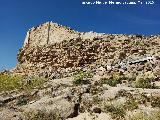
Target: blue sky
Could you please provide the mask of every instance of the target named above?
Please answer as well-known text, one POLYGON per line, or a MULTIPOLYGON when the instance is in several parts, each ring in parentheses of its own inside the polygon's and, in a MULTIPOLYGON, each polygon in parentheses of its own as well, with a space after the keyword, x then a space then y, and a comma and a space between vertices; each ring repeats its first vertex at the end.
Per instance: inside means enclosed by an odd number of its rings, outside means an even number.
MULTIPOLYGON (((105 33, 112 33, 135 34, 142 34, 146 35, 159 34, 160 32, 160 1, 159 3, 155 1, 155 5, 109 5, 82 5, 81 2, 84 1, 97 1, 95 0, 0 0, 0 69, 8 68, 13 68, 17 63, 16 57, 18 50, 22 47, 23 43, 27 30, 33 26, 36 26, 42 23, 49 21, 57 22, 57 23, 68 26, 78 31, 93 31, 105 33)), ((108 0, 100 0, 103 1, 110 1, 108 0)), ((130 1, 132 0, 125 0, 130 1)), ((111 1, 117 1, 113 0, 111 1)), ((137 1, 133 0, 131 1, 137 1)))

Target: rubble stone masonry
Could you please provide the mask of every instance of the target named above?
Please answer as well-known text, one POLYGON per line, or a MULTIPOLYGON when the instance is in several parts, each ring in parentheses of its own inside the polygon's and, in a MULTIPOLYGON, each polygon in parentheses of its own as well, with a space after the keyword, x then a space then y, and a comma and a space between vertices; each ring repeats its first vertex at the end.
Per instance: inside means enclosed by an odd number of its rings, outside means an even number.
MULTIPOLYGON (((70 70, 73 71, 77 68, 85 68, 93 70, 97 67, 104 66, 102 67, 110 66, 114 66, 111 68, 115 68, 121 69, 120 63, 124 61, 139 57, 143 60, 143 56, 150 56, 151 58, 155 58, 152 63, 152 70, 158 71, 160 73, 159 68, 160 70, 160 63, 159 59, 160 53, 160 35, 154 36, 149 36, 147 37, 139 35, 110 34, 99 33, 91 32, 78 32, 71 29, 67 27, 56 24, 57 23, 48 22, 36 27, 31 28, 27 33, 24 45, 20 51, 18 55, 18 63, 14 71, 19 74, 24 73, 22 74, 35 75, 46 74, 49 76, 56 72, 60 72, 64 74, 70 70)), ((133 72, 135 68, 136 69, 141 69, 141 71, 147 70, 137 62, 133 65, 128 66, 127 71, 133 72)))

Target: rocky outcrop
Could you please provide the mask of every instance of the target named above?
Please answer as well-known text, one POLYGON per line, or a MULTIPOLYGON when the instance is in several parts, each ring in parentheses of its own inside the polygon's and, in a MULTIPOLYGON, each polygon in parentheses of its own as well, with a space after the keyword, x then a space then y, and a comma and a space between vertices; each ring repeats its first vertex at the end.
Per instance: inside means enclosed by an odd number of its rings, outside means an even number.
POLYGON ((91 79, 89 84, 77 85, 73 85, 73 78, 64 78, 62 79, 48 80, 41 89, 33 89, 31 93, 27 92, 18 94, 15 93, 20 91, 5 92, 0 94, 0 101, 4 101, 2 106, 0 106, 0 119, 5 120, 40 120, 38 119, 47 120, 94 120, 92 119, 101 120, 109 120, 107 119, 115 120, 119 119, 119 114, 123 119, 130 120, 126 117, 129 117, 128 114, 132 115, 133 109, 135 114, 140 111, 149 114, 153 113, 153 111, 160 110, 159 107, 160 89, 150 89, 134 88, 121 85, 116 87, 112 87, 106 84, 100 82, 103 81, 96 79, 91 79), (119 109, 118 106, 122 106, 122 104, 124 108, 119 109), (121 110, 125 109, 125 113, 121 110), (111 103, 111 106, 107 105, 111 103), (115 105, 115 110, 114 108, 115 105))
POLYGON ((55 115, 56 118, 57 116, 63 119, 65 119, 72 115, 74 112, 74 105, 75 107, 74 103, 72 103, 68 101, 65 99, 64 99, 60 96, 54 98, 50 97, 44 97, 37 101, 31 104, 25 106, 21 109, 25 112, 23 113, 28 113, 32 115, 28 115, 29 119, 29 120, 33 117, 30 116, 35 116, 39 114, 39 112, 44 113, 55 115), (31 114, 33 113, 34 115, 31 114))

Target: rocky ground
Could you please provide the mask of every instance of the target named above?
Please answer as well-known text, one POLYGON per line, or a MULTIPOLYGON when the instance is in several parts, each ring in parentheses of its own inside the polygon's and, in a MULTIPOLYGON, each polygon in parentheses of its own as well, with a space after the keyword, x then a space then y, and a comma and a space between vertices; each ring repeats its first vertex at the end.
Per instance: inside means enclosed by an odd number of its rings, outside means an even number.
POLYGON ((147 37, 139 35, 119 35, 103 34, 91 32, 83 33, 76 32, 66 27, 51 23, 47 23, 31 30, 27 33, 26 42, 18 54, 18 64, 14 69, 7 71, 7 70, 0 72, 0 120, 160 120, 160 42, 160 35, 147 37), (43 41, 47 40, 46 43, 43 41))
MULTIPOLYGON (((121 120, 160 120, 160 89, 159 79, 155 78, 156 85, 146 80, 149 79, 148 75, 146 79, 140 80, 138 75, 136 78, 138 79, 128 79, 119 73, 107 75, 106 74, 102 75, 102 71, 97 71, 97 74, 93 74, 88 72, 79 71, 76 73, 74 73, 73 77, 69 77, 57 79, 43 78, 44 79, 36 78, 23 78, 25 77, 15 78, 20 80, 14 83, 15 86, 8 85, 8 90, 1 86, 0 103, 0 120, 40 120, 38 119, 46 120, 110 120, 114 119, 121 120), (18 83, 21 87, 14 88, 18 83), (39 81, 37 83, 32 81, 39 81), (43 82, 38 83, 42 80, 43 82)), ((10 76, 9 74, 3 73, 1 76, 1 80, 5 76, 10 76)), ((6 79, 13 79, 11 76, 6 79)), ((151 75, 151 73, 148 74, 151 75)))

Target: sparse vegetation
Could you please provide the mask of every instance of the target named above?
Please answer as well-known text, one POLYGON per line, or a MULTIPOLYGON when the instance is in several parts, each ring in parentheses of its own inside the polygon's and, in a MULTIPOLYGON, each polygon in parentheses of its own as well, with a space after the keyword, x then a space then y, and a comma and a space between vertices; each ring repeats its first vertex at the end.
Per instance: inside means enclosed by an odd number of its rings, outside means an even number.
POLYGON ((155 111, 149 114, 147 114, 143 112, 137 113, 133 115, 129 116, 129 120, 160 120, 160 111, 155 111))
POLYGON ((141 74, 137 76, 135 81, 134 81, 132 85, 133 85, 133 87, 139 88, 143 88, 152 89, 159 88, 154 84, 152 83, 153 81, 156 77, 152 71, 147 71, 149 72, 145 72, 144 74, 141 74))
POLYGON ((138 113, 132 116, 129 116, 129 120, 152 120, 148 117, 150 116, 145 115, 147 114, 142 113, 138 113))
POLYGON ((17 54, 17 59, 19 63, 23 63, 25 61, 23 60, 22 59, 22 58, 24 54, 24 53, 23 49, 19 49, 18 56, 17 54))
POLYGON ((99 97, 97 96, 99 95, 95 95, 94 97, 93 95, 93 104, 96 105, 100 103, 101 101, 99 97))
POLYGON ((124 106, 124 110, 125 109, 129 111, 131 111, 138 108, 138 103, 135 99, 131 98, 133 99, 129 99, 125 102, 124 106))
POLYGON ((25 117, 25 120, 62 120, 59 114, 51 113, 53 112, 42 111, 38 110, 40 111, 35 111, 37 112, 33 111, 25 112, 23 113, 25 117))
POLYGON ((89 84, 90 83, 89 78, 92 78, 93 77, 91 73, 89 72, 79 71, 75 73, 74 78, 73 84, 78 85, 85 84, 89 84))
POLYGON ((117 93, 116 98, 123 97, 127 98, 126 99, 126 101, 123 106, 125 110, 131 111, 138 108, 138 106, 139 102, 135 99, 131 93, 125 90, 121 90, 117 93))
POLYGON ((115 86, 120 83, 122 82, 118 79, 105 79, 105 83, 111 86, 115 86))
POLYGON ((18 107, 19 106, 26 105, 28 102, 29 101, 25 98, 20 98, 17 102, 18 107))
POLYGON ((90 92, 94 95, 95 95, 102 92, 104 90, 102 88, 98 86, 97 88, 96 84, 94 87, 93 85, 90 89, 90 92))
POLYGON ((140 98, 139 96, 138 102, 141 104, 147 105, 147 102, 151 102, 151 97, 149 95, 148 97, 146 93, 141 93, 140 98))
POLYGON ((0 92, 4 91, 8 91, 16 89, 20 89, 22 83, 21 83, 22 81, 22 77, 20 76, 13 76, 5 74, 3 75, 4 74, 0 75, 0 92))
POLYGON ((128 98, 132 97, 132 94, 130 92, 123 89, 119 91, 118 92, 116 95, 117 99, 119 97, 124 97, 128 98))
POLYGON ((139 79, 134 82, 134 86, 137 88, 152 88, 151 79, 147 78, 145 79, 141 78, 139 79))
POLYGON ((110 78, 105 78, 101 79, 102 83, 103 84, 107 84, 114 87, 115 86, 118 84, 121 84, 123 79, 124 80, 127 79, 123 76, 125 75, 115 74, 117 73, 113 74, 110 78))
POLYGON ((160 109, 160 97, 152 97, 151 100, 151 106, 154 107, 159 107, 160 109))
POLYGON ((134 46, 148 46, 148 44, 147 44, 142 41, 136 41, 131 44, 134 46))
POLYGON ((108 111, 111 115, 113 119, 119 120, 124 118, 126 113, 123 106, 115 106, 112 104, 107 104, 106 106, 105 104, 105 109, 107 113, 108 111))
POLYGON ((0 92, 4 91, 19 90, 30 90, 36 88, 40 88, 43 84, 45 81, 46 80, 42 78, 38 78, 34 77, 28 78, 28 77, 26 78, 22 76, 17 75, 1 74, 0 77, 0 92))

